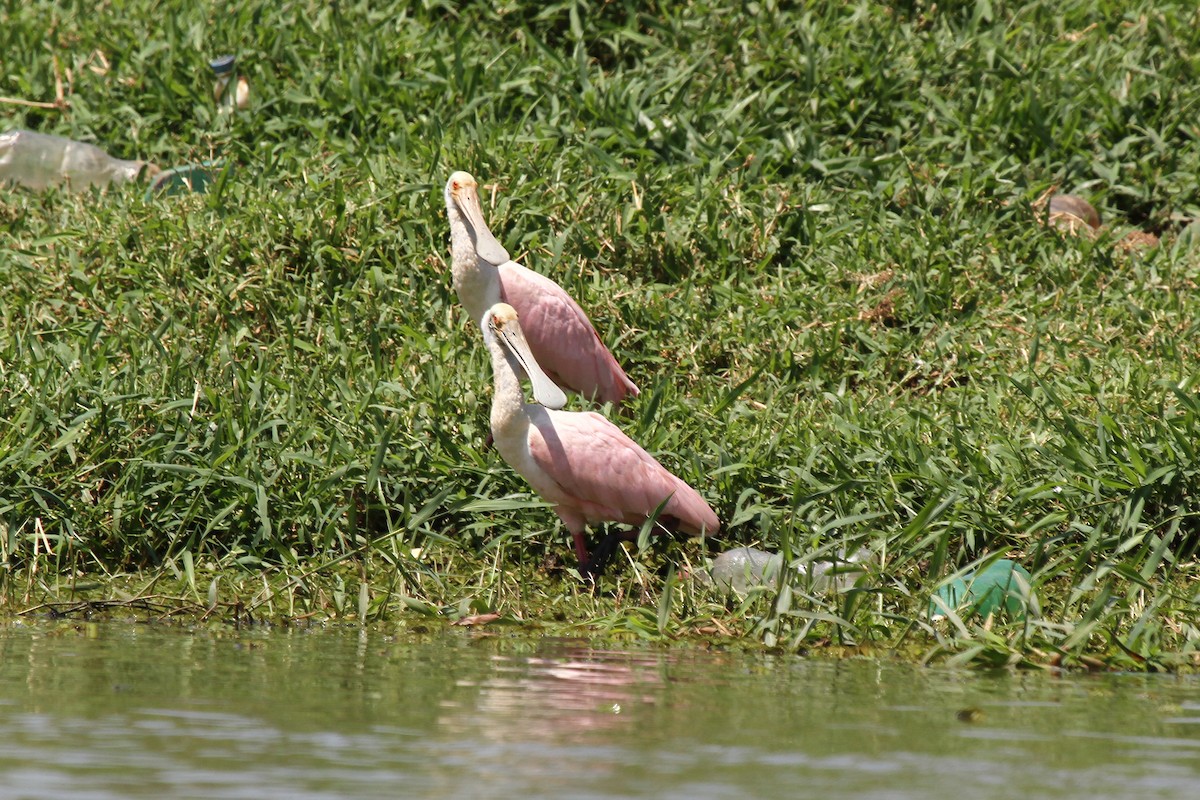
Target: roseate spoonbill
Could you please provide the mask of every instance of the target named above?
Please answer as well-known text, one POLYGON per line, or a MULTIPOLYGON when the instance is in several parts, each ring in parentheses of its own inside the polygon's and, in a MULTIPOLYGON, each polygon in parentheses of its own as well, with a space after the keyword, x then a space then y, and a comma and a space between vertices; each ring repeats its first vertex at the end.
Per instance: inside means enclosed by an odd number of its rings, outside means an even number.
POLYGON ((540 373, 518 319, 518 312, 509 304, 497 303, 479 320, 491 357, 494 374, 494 391, 490 420, 495 447, 510 466, 523 476, 540 496, 554 504, 554 510, 573 537, 582 574, 598 577, 620 537, 629 538, 629 532, 609 534, 598 548, 595 557, 589 556, 585 531, 587 524, 608 521, 639 527, 661 507, 658 520, 665 528, 698 535, 717 534, 720 524, 717 516, 696 490, 669 472, 604 416, 594 412, 568 412, 525 402, 520 377, 540 373))
POLYGON ((639 394, 637 386, 630 380, 602 341, 582 308, 554 281, 515 262, 493 236, 483 218, 475 179, 468 172, 456 171, 450 177, 445 188, 445 201, 450 224, 453 285, 463 306, 473 320, 479 321, 493 304, 504 301, 516 308, 523 322, 530 349, 543 370, 560 386, 597 402, 619 405, 627 396, 639 394))

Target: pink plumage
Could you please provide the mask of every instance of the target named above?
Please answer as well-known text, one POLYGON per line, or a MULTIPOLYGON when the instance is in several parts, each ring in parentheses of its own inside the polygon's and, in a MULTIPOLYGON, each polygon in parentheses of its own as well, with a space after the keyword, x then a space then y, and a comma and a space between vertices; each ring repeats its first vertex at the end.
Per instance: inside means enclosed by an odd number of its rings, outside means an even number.
POLYGON ((719 531, 720 523, 712 509, 692 487, 674 475, 606 418, 596 413, 555 411, 538 407, 531 409, 528 436, 529 455, 546 480, 544 485, 534 487, 545 499, 555 504, 555 511, 573 536, 581 563, 587 563, 588 556, 584 531, 587 523, 610 522, 639 526, 665 502, 660 517, 672 519, 679 530, 692 535, 713 535, 719 531))
POLYGON ((555 383, 578 393, 596 402, 618 405, 628 396, 636 396, 639 391, 604 344, 582 308, 554 281, 513 261, 509 261, 499 266, 502 299, 516 309, 535 359, 555 383))

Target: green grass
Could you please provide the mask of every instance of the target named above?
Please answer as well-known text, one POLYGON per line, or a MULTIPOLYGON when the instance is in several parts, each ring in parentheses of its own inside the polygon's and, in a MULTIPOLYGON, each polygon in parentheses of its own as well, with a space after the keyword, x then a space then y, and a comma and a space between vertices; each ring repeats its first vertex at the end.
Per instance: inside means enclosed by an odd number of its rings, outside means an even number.
POLYGON ((0 129, 26 127, 99 143, 115 155, 171 166, 221 156, 237 166, 210 195, 146 199, 136 186, 82 196, 0 189, 0 589, 7 612, 162 598, 161 613, 196 608, 227 617, 355 616, 404 626, 492 611, 519 625, 652 638, 692 635, 799 650, 827 646, 975 663, 1094 664, 1157 670, 1196 666, 1198 657, 1200 253, 1180 231, 1200 214, 1200 20, 1191 2, 831 3, 783 11, 770 2, 480 4, 246 3, 236 12, 134 1, 106 5, 34 2, 0 13, 0 52, 21 53, 0 75, 0 96, 50 102, 63 81, 66 109, 0 104, 0 129), (621 561, 593 595, 570 572, 569 536, 494 451, 484 451, 491 369, 450 288, 442 185, 455 168, 475 173, 494 232, 515 256, 559 281, 587 310, 643 393, 618 423, 711 501, 726 526, 708 553, 751 542, 801 559, 866 544, 880 559, 856 590, 833 598, 762 589, 734 599, 689 580, 707 554, 697 542, 657 542, 621 561), (1044 613, 1034 620, 929 624, 928 595, 947 577, 1000 554, 1030 568, 1044 613), (1040 201, 1052 187, 1085 195, 1100 210, 1106 229, 1093 240, 1043 227, 1040 201), (253 111, 225 120, 214 111, 207 59, 231 51, 253 86, 253 111), (1161 236, 1159 247, 1126 249, 1121 237, 1137 229, 1161 236))

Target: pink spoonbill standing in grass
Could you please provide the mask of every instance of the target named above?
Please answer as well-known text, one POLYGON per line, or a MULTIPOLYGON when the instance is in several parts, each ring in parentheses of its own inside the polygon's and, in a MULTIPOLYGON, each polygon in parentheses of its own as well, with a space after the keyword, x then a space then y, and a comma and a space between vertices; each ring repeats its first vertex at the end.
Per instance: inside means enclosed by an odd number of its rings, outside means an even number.
POLYGON ((555 399, 544 385, 545 377, 530 351, 515 308, 501 302, 489 308, 480 321, 494 370, 494 391, 490 420, 495 446, 507 463, 525 478, 542 498, 553 504, 555 512, 572 535, 582 574, 597 577, 621 538, 631 538, 632 532, 612 533, 604 539, 594 555, 589 555, 585 528, 589 523, 610 522, 639 527, 658 511, 657 524, 669 531, 680 531, 694 535, 714 535, 720 526, 717 516, 697 491, 666 469, 604 416, 593 412, 571 412, 525 402, 521 381, 525 374, 532 379, 535 395, 555 399))
POLYGON ((445 188, 445 201, 450 225, 453 285, 470 318, 479 322, 490 307, 502 301, 514 307, 520 315, 531 351, 543 370, 560 386, 597 402, 618 405, 628 396, 636 396, 639 391, 604 344, 582 308, 554 281, 511 260, 508 253, 493 236, 484 220, 475 179, 468 172, 456 171, 450 177, 445 188))

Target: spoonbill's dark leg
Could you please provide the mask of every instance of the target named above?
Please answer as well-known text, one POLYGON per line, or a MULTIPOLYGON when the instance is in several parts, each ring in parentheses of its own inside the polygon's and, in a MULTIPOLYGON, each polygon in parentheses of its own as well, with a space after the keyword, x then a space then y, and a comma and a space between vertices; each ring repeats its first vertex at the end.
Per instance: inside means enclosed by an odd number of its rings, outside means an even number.
MULTIPOLYGON (((594 581, 600 577, 617 549, 621 541, 636 541, 641 529, 617 529, 609 532, 600 542, 586 561, 581 560, 580 569, 581 575, 594 581)), ((661 516, 656 523, 668 533, 674 533, 678 531, 679 520, 671 516, 661 516)))
POLYGON ((615 530, 609 532, 592 551, 586 562, 581 562, 580 573, 585 579, 598 580, 614 554, 621 540, 625 537, 625 532, 615 530))

